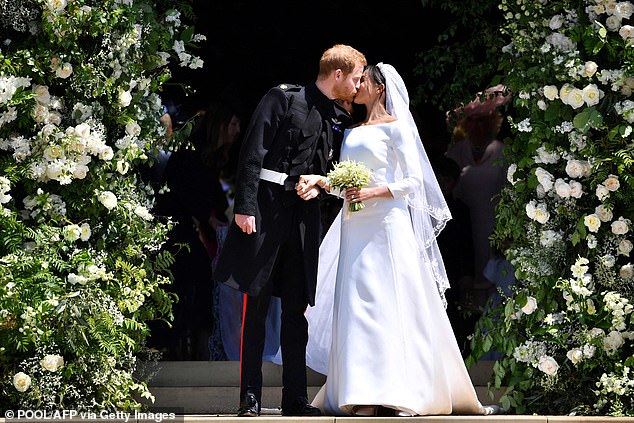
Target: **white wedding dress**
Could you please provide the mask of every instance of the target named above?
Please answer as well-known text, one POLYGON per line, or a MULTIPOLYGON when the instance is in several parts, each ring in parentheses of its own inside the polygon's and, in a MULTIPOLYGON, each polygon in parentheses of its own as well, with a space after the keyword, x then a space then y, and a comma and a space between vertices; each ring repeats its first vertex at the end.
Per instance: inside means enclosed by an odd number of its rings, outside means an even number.
POLYGON ((357 127, 347 131, 340 158, 361 162, 374 172, 371 186, 387 184, 395 199, 380 198, 366 201, 365 208, 357 212, 348 212, 346 204, 321 245, 316 305, 307 310, 309 325, 308 366, 327 375, 327 381, 313 402, 327 415, 348 415, 354 405, 382 405, 414 415, 467 414, 483 414, 483 408, 478 399, 462 358, 440 295, 430 269, 419 264, 418 249, 405 196, 422 183, 409 172, 419 166, 416 151, 408 151, 414 140, 402 141, 407 135, 407 129, 398 121, 357 127), (327 247, 340 236, 340 248, 327 247), (403 178, 395 180, 402 172, 403 178))

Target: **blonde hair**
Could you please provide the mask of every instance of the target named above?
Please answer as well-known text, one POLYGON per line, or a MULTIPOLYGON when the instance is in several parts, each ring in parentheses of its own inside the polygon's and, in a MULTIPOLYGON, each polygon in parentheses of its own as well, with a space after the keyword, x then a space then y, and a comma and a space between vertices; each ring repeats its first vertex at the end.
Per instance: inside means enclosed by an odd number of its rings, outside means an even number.
POLYGON ((367 64, 367 61, 363 53, 362 53, 350 46, 342 44, 336 44, 325 51, 322 56, 319 63, 319 70, 318 79, 326 78, 333 70, 341 69, 345 75, 346 75, 352 72, 356 66, 360 64, 364 66, 367 64))

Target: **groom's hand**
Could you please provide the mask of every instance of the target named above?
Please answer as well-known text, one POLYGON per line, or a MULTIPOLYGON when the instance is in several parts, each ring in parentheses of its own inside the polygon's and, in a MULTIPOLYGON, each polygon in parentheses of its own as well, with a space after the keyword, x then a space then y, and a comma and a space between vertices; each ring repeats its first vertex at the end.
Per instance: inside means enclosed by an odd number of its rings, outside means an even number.
POLYGON ((319 195, 320 191, 318 183, 323 177, 319 175, 301 175, 295 187, 298 195, 304 200, 309 200, 315 198, 319 195))
POLYGON ((235 214, 234 219, 237 226, 244 232, 248 234, 256 233, 256 228, 255 217, 249 215, 235 214))

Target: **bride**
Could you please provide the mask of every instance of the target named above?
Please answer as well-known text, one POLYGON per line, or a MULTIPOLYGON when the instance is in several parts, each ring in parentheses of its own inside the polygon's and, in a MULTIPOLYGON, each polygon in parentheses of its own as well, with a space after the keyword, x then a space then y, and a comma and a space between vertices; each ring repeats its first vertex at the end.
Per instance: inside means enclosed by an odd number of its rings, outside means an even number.
MULTIPOLYGON (((409 109, 408 93, 401 77, 391 65, 380 63, 366 68, 354 103, 366 105, 365 121, 346 131, 340 159, 361 162, 372 170, 373 180, 367 187, 347 189, 341 196, 348 202, 364 202, 366 207, 356 212, 348 212, 346 204, 321 244, 316 305, 305 313, 309 323, 308 365, 328 378, 313 403, 328 415, 377 415, 380 406, 396 415, 490 414, 499 410, 496 406, 483 407, 478 400, 458 347, 444 307, 444 292, 449 285, 435 238, 451 216, 428 160, 409 109)), ((330 191, 327 178, 306 174, 297 189, 301 197, 315 184, 330 191)))

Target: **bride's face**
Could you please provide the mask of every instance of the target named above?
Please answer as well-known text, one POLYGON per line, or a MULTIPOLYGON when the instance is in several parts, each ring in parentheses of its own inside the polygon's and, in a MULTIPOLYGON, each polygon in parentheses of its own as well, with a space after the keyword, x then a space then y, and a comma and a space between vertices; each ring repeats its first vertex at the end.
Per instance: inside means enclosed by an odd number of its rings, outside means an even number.
POLYGON ((368 104, 371 100, 377 96, 379 91, 378 86, 372 79, 372 77, 365 70, 360 81, 359 89, 354 99, 354 103, 359 104, 368 104))

